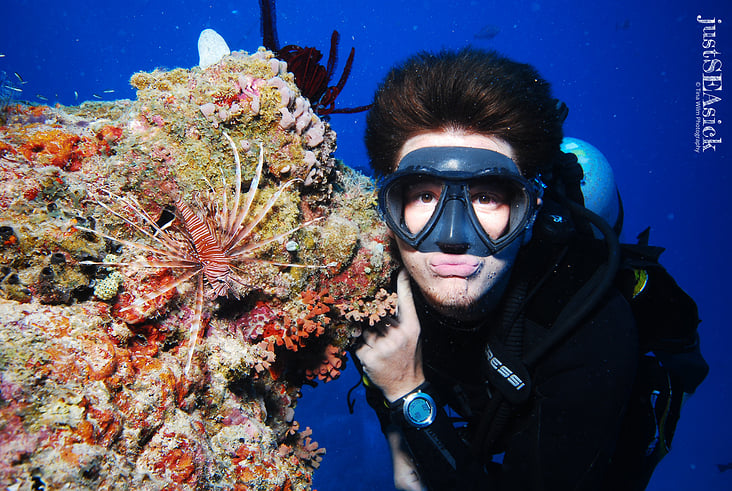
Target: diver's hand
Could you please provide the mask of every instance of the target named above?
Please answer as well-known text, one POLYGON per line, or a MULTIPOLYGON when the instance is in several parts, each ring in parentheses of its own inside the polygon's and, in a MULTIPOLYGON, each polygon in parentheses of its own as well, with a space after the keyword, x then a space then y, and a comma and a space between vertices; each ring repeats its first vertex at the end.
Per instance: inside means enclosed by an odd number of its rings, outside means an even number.
POLYGON ((364 344, 355 351, 363 367, 364 372, 372 382, 380 388, 388 401, 392 402, 403 396, 422 384, 426 380, 423 373, 420 334, 420 327, 414 303, 408 275, 404 269, 399 273, 397 283, 398 305, 398 320, 388 320, 386 330, 382 332, 368 331, 363 332, 364 344))

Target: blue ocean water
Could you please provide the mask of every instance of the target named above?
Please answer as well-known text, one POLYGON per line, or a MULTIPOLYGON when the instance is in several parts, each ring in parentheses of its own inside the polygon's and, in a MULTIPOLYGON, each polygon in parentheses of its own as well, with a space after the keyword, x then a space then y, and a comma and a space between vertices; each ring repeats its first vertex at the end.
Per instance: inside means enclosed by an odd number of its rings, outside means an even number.
MULTIPOLYGON (((647 226, 652 226, 651 242, 668 248, 661 260, 700 305, 702 350, 711 366, 710 376, 685 406, 671 452, 659 466, 648 488, 655 491, 697 489, 717 491, 732 489, 732 471, 720 472, 717 465, 732 462, 732 424, 730 420, 732 358, 728 354, 732 339, 726 308, 729 304, 732 269, 728 255, 731 223, 727 193, 731 184, 732 114, 732 87, 723 84, 713 124, 717 149, 695 152, 695 98, 703 67, 702 26, 696 19, 716 19, 716 39, 723 79, 732 77, 732 64, 726 56, 732 49, 732 6, 723 0, 586 2, 569 0, 559 1, 432 0, 347 2, 328 0, 283 0, 276 3, 280 43, 316 47, 327 54, 332 29, 341 32, 339 76, 350 46, 357 48, 353 70, 337 104, 345 107, 366 104, 389 67, 416 51, 472 46, 496 49, 516 59, 535 65, 570 109, 565 134, 589 141, 604 153, 614 168, 625 206, 624 239, 630 241, 647 226)), ((12 81, 22 77, 23 99, 72 105, 96 98, 135 98, 127 80, 133 72, 161 67, 190 67, 198 63, 196 43, 201 29, 215 28, 233 48, 254 51, 261 44, 258 3, 254 0, 188 1, 65 2, 5 0, 0 43, 0 67, 12 81)), ((329 450, 314 480, 320 491, 392 489, 388 451, 361 391, 354 415, 347 414, 346 391, 358 378, 351 365, 339 380, 304 391, 295 419, 314 430, 315 438, 329 450)), ((337 156, 355 168, 368 169, 363 143, 364 115, 334 115, 331 122, 338 135, 337 156)))

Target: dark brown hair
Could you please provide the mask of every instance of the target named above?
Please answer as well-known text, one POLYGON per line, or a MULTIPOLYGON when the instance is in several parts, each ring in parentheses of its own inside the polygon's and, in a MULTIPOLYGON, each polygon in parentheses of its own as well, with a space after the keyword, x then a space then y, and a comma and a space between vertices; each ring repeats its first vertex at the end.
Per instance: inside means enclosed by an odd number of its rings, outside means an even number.
POLYGON ((549 85, 532 66, 507 59, 495 52, 467 48, 459 51, 443 51, 436 54, 425 52, 418 53, 402 64, 393 68, 377 90, 373 104, 368 115, 365 141, 373 169, 379 175, 386 175, 394 170, 398 153, 405 141, 414 136, 430 131, 453 130, 498 137, 510 144, 516 153, 517 163, 525 175, 530 176, 557 155, 562 138, 562 121, 549 85))

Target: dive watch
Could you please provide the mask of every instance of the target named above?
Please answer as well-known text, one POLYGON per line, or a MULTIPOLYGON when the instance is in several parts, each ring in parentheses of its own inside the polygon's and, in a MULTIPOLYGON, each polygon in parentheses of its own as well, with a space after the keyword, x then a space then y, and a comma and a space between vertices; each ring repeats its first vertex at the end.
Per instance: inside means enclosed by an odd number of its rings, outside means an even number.
POLYGON ((428 426, 434 422, 437 413, 435 401, 429 394, 421 391, 417 391, 409 394, 403 398, 402 413, 407 423, 416 428, 422 428, 428 426))

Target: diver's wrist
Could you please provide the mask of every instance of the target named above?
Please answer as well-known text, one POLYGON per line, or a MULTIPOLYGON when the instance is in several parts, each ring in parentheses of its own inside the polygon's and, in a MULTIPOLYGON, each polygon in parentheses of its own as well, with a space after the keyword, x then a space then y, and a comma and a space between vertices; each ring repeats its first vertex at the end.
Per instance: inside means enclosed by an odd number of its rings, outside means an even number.
POLYGON ((404 384, 402 385, 413 388, 410 390, 406 390, 402 387, 395 390, 387 391, 382 390, 386 402, 390 405, 398 403, 401 400, 408 395, 416 391, 420 390, 421 387, 429 385, 424 377, 408 384, 404 384))

